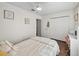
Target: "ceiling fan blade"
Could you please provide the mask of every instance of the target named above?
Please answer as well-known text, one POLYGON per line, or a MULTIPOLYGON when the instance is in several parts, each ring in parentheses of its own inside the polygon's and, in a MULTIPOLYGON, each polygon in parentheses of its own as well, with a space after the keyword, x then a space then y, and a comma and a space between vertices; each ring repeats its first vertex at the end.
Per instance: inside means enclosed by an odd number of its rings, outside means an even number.
POLYGON ((37 11, 35 9, 31 9, 33 11, 37 11))

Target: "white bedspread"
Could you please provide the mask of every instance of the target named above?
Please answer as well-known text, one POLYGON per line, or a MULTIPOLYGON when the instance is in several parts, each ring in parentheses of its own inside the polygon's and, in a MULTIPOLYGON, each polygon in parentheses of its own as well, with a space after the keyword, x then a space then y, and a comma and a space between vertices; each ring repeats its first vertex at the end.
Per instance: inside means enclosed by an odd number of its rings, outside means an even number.
POLYGON ((16 46, 13 46, 17 48, 16 53, 17 56, 55 56, 60 52, 59 47, 56 41, 46 38, 40 37, 32 37, 32 38, 24 41, 20 43, 15 45, 16 46))

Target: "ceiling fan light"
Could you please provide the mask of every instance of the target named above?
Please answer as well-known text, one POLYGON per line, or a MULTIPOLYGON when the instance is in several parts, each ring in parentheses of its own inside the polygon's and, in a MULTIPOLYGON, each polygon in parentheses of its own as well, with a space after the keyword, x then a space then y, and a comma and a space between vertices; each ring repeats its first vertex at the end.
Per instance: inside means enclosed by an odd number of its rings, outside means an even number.
POLYGON ((43 9, 40 7, 35 8, 40 11, 43 9))

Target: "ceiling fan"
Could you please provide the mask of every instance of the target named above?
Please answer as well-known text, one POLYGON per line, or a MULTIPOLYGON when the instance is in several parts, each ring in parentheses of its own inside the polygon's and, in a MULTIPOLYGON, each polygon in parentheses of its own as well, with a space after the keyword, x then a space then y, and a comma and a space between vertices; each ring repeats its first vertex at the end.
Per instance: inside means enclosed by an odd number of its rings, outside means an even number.
POLYGON ((34 7, 30 10, 37 12, 41 11, 42 10, 42 6, 41 8, 40 3, 34 3, 34 7))

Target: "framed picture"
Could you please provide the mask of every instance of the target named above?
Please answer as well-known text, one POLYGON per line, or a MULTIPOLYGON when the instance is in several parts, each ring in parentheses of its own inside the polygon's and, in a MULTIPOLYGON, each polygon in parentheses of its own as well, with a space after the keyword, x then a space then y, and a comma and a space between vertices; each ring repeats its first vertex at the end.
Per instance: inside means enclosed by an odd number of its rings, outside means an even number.
POLYGON ((77 12, 74 16, 75 22, 79 21, 78 20, 78 14, 77 12))
POLYGON ((14 18, 14 12, 9 10, 4 10, 4 19, 9 19, 13 20, 14 18))
POLYGON ((25 24, 30 24, 30 19, 29 18, 25 18, 25 20, 24 18, 25 24))

